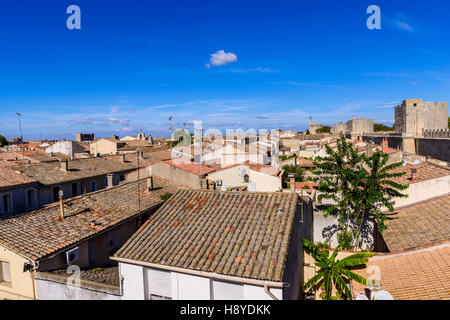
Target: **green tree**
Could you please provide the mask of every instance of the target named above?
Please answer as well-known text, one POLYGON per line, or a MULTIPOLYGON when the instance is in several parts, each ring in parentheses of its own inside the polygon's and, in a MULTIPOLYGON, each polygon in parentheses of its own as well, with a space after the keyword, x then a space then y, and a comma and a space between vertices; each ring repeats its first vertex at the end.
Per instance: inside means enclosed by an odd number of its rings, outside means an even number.
POLYGON ((7 146, 9 143, 5 137, 1 135, 0 136, 0 147, 7 146))
POLYGON ((304 180, 304 176, 305 170, 302 168, 298 166, 292 165, 284 165, 282 168, 284 171, 285 182, 289 182, 289 180, 288 175, 293 174, 295 175, 295 182, 303 182, 304 180))
POLYGON ((407 172, 393 172, 392 170, 401 166, 402 162, 387 164, 389 159, 388 155, 379 151, 368 157, 364 154, 358 154, 358 149, 353 147, 351 143, 347 142, 342 133, 337 141, 336 151, 325 145, 327 157, 318 157, 313 161, 316 168, 313 172, 315 176, 310 179, 318 185, 318 189, 321 193, 318 197, 319 202, 323 199, 330 199, 333 203, 325 208, 325 216, 337 213, 339 217, 339 223, 338 240, 343 248, 356 250, 359 246, 361 231, 369 219, 375 221, 378 227, 378 231, 382 233, 386 228, 385 224, 386 216, 382 209, 384 207, 393 212, 392 198, 408 196, 399 192, 407 189, 409 185, 403 185, 395 182, 391 178, 403 176, 407 172))
POLYGON ((327 133, 331 133, 331 127, 329 126, 322 126, 322 127, 316 130, 317 135, 318 134, 327 133))
POLYGON ((371 252, 362 252, 350 255, 340 260, 335 260, 339 251, 339 245, 333 252, 331 256, 329 250, 323 249, 306 239, 302 239, 303 246, 311 255, 315 261, 315 265, 320 268, 317 274, 308 281, 303 287, 304 291, 311 289, 316 290, 320 288, 325 292, 320 295, 322 299, 329 300, 335 300, 340 299, 351 300, 353 299, 353 295, 348 285, 352 279, 365 285, 367 284, 367 279, 351 271, 351 269, 365 264, 368 262, 368 258, 375 254, 371 252), (336 290, 336 296, 332 295, 333 286, 336 290))
POLYGON ((394 125, 391 127, 381 124, 374 124, 374 130, 375 132, 386 131, 395 131, 395 125, 394 125))

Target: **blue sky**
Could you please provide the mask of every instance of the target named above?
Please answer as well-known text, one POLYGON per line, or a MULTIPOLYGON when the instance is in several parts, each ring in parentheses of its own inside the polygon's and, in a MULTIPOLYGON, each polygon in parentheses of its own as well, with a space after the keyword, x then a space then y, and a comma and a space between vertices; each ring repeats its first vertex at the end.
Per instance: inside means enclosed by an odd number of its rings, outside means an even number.
POLYGON ((134 134, 140 129, 155 136, 166 136, 168 132, 168 117, 172 115, 175 126, 189 125, 194 120, 202 120, 205 128, 305 129, 310 113, 315 122, 330 124, 347 120, 353 115, 374 118, 376 122, 392 124, 395 105, 408 98, 422 98, 428 101, 450 101, 450 95, 450 5, 448 1, 379 0, 303 1, 145 1, 54 0, 24 1, 2 1, 0 11, 0 133, 9 138, 19 135, 18 122, 15 112, 22 112, 23 138, 72 138, 75 132, 93 132, 99 137, 134 134), (70 30, 66 28, 67 7, 73 3, 81 8, 81 30, 70 30), (374 3, 381 8, 381 30, 368 30, 366 8, 374 3))

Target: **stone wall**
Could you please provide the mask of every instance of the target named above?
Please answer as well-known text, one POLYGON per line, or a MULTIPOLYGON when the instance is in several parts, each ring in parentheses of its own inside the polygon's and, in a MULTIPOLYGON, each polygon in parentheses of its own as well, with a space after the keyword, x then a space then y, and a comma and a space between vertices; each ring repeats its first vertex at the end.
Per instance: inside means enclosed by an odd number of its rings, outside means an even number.
POLYGON ((448 102, 425 102, 421 99, 410 99, 403 101, 402 104, 395 107, 395 124, 396 132, 411 134, 417 137, 422 137, 425 130, 433 130, 448 129, 448 102))
POLYGON ((417 151, 416 153, 423 156, 428 156, 432 158, 437 159, 444 161, 450 162, 450 139, 434 138, 417 138, 416 141, 417 151))

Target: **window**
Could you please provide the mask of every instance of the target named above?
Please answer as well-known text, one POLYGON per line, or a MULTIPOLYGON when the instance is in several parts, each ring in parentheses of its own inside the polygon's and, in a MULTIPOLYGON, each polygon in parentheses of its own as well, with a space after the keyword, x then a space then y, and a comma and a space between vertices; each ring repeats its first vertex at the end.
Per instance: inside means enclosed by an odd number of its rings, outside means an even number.
POLYGON ((0 284, 7 283, 5 284, 9 284, 11 283, 10 264, 9 262, 4 261, 0 261, 0 284))
POLYGON ((146 269, 147 275, 147 286, 148 298, 151 300, 172 300, 172 294, 171 289, 172 291, 171 280, 171 273, 167 271, 158 270, 152 269, 146 269))
POLYGON ((11 194, 4 194, 6 195, 2 195, 0 201, 1 199, 1 213, 3 214, 7 214, 12 213, 12 198, 11 194))
POLYGON ((26 191, 26 203, 27 209, 33 208, 36 207, 35 198, 35 190, 31 189, 30 189, 26 191))
POLYGON ((74 197, 78 196, 78 185, 77 183, 73 183, 72 186, 72 197, 74 197))
POLYGON ((53 202, 57 202, 59 199, 59 193, 60 187, 54 187, 53 190, 53 202))

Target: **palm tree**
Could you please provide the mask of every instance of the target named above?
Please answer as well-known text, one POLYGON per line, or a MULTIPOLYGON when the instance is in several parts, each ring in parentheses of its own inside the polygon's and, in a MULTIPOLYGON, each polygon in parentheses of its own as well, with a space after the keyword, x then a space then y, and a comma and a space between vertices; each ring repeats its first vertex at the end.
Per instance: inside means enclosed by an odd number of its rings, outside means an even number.
POLYGON ((354 280, 365 285, 367 284, 367 279, 349 270, 354 267, 366 264, 369 260, 366 258, 373 256, 375 253, 367 252, 362 252, 351 255, 336 261, 336 257, 339 251, 339 245, 334 251, 330 257, 328 250, 321 249, 316 245, 306 239, 302 239, 302 242, 307 251, 309 252, 316 262, 316 266, 320 267, 318 274, 311 278, 304 286, 304 290, 307 290, 311 288, 321 288, 325 291, 321 295, 322 298, 326 300, 333 300, 341 298, 351 300, 353 297, 352 293, 347 284, 352 280, 354 280), (332 295, 333 285, 336 288, 337 294, 334 298, 332 295))

